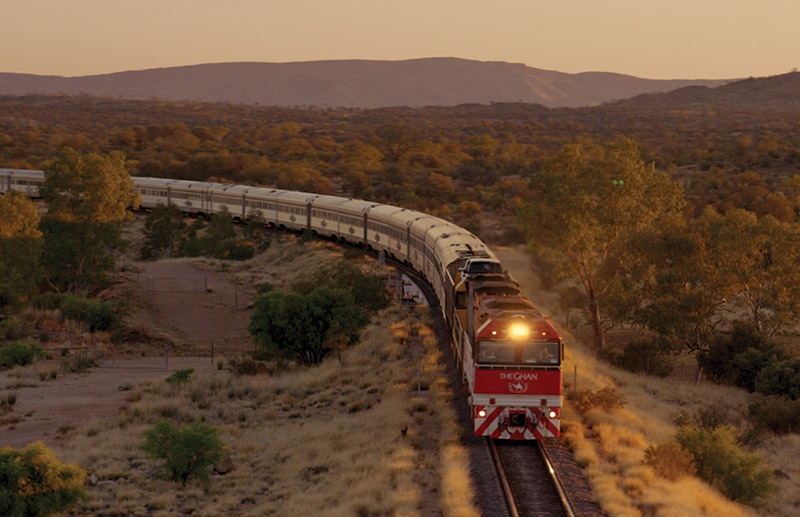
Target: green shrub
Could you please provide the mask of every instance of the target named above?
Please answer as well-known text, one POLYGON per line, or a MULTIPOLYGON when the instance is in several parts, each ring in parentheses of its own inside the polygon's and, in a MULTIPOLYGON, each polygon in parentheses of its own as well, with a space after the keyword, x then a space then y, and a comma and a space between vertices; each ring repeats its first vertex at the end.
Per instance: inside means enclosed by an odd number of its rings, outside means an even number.
POLYGON ((12 340, 21 339, 30 334, 31 331, 30 326, 20 319, 15 317, 9 317, 0 321, 0 340, 12 340))
POLYGON ((224 445, 217 436, 217 429, 201 422, 196 422, 184 428, 179 428, 167 422, 159 422, 155 427, 145 432, 145 439, 140 448, 153 457, 164 461, 160 471, 165 477, 173 481, 180 481, 184 486, 190 478, 196 478, 206 485, 209 481, 209 467, 220 459, 224 450, 224 445))
POLYGON ((748 418, 752 427, 758 430, 766 430, 778 434, 800 433, 800 400, 790 400, 782 397, 772 396, 757 396, 748 408, 748 418))
POLYGON ((659 377, 667 377, 672 371, 673 365, 669 357, 669 350, 662 345, 658 341, 650 340, 643 341, 633 341, 626 344, 621 353, 614 353, 604 352, 603 357, 616 366, 635 373, 642 373, 659 377))
POLYGON ((89 498, 83 488, 86 477, 86 471, 78 465, 68 465, 61 463, 41 440, 30 444, 20 451, 7 447, 0 448, 0 515, 11 517, 36 516, 63 512, 78 502, 89 498))
POLYGON ((119 316, 114 306, 110 303, 86 298, 71 294, 64 294, 61 307, 62 315, 66 318, 86 323, 89 327, 90 331, 107 331, 113 328, 119 319, 119 316))
POLYGON ((0 348, 0 367, 24 366, 30 364, 39 357, 43 356, 43 351, 41 346, 35 343, 19 342, 14 342, 0 348))
POLYGON ((86 323, 91 331, 108 331, 114 329, 120 322, 119 308, 111 303, 92 299, 72 293, 46 293, 36 298, 33 305, 39 310, 54 310, 59 309, 64 317, 71 320, 86 323))
POLYGON ((758 372, 755 382, 755 391, 762 394, 767 395, 782 396, 794 400, 800 399, 800 359, 794 359, 790 360, 778 361, 771 362, 758 372))
POLYGON ((746 389, 751 392, 756 391, 756 380, 762 369, 775 362, 784 361, 790 359, 790 353, 784 346, 770 341, 760 334, 749 324, 737 321, 729 336, 718 339, 712 343, 708 350, 702 352, 698 357, 698 362, 711 380, 732 384, 746 389))
POLYGON ((772 483, 772 471, 763 465, 763 459, 756 455, 742 450, 737 439, 737 429, 732 426, 721 426, 711 431, 687 425, 679 428, 676 435, 677 442, 693 456, 698 476, 721 491, 730 499, 752 506, 760 506, 764 504, 775 489, 772 483))
POLYGON ((194 371, 191 367, 187 369, 181 369, 174 371, 172 375, 165 380, 169 383, 183 384, 189 381, 194 371))

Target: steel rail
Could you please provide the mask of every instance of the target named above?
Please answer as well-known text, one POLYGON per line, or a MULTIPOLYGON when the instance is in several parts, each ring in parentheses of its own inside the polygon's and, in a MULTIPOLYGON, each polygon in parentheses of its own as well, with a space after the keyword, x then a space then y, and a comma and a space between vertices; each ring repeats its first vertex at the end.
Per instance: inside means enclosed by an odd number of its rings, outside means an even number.
POLYGON ((563 507, 569 517, 576 517, 565 491, 559 478, 554 468, 547 452, 545 446, 542 442, 537 442, 538 447, 537 447, 545 464, 558 493, 563 507))
POLYGON ((496 445, 493 439, 487 437, 486 440, 497 472, 501 487, 505 497, 509 512, 512 517, 520 517, 515 499, 512 491, 496 445))

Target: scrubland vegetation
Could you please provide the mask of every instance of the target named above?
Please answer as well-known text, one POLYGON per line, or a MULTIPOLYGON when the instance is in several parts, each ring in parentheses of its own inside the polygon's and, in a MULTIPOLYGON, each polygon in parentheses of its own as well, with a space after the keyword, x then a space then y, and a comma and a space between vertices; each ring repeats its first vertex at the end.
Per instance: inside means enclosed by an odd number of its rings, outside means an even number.
POLYGON ((312 369, 298 368, 254 376, 238 374, 225 367, 211 376, 192 375, 184 382, 153 381, 134 388, 128 396, 129 404, 120 421, 72 431, 65 437, 64 460, 85 466, 98 480, 89 491, 92 498, 76 511, 96 514, 165 515, 178 513, 200 515, 248 513, 266 515, 318 514, 323 515, 361 515, 412 514, 421 504, 440 506, 447 514, 474 514, 470 501, 467 461, 458 444, 458 432, 449 404, 450 393, 440 373, 436 341, 426 329, 422 313, 395 308, 384 313, 379 324, 368 328, 360 344, 343 353, 340 361, 333 358, 312 369), (223 457, 215 462, 207 483, 197 483, 192 477, 181 491, 168 475, 166 480, 155 475, 163 466, 140 447, 164 421, 182 430, 200 422, 216 430, 216 436, 224 445, 223 457), (417 385, 418 364, 422 366, 421 386, 417 385))
MULTIPOLYGON (((525 244, 534 260, 514 269, 535 302, 562 321, 566 340, 564 435, 591 482, 598 501, 609 515, 792 515, 800 504, 798 318, 800 314, 800 229, 800 129, 795 111, 747 107, 634 110, 615 105, 584 110, 552 110, 526 105, 466 106, 449 109, 316 110, 38 97, 0 99, 6 109, 0 121, 0 166, 53 170, 46 194, 54 209, 41 220, 30 202, 12 194, 0 198, 0 310, 3 329, 1 362, 22 382, 38 382, 28 363, 38 352, 19 316, 24 311, 53 311, 123 341, 126 332, 115 330, 123 310, 92 298, 107 285, 116 255, 126 252, 121 234, 130 200, 109 188, 91 192, 91 197, 116 196, 115 210, 69 202, 69 179, 80 170, 123 180, 126 174, 241 182, 355 196, 426 211, 456 221, 496 246, 525 244)), ((327 515, 413 514, 418 507, 439 508, 446 515, 472 515, 468 469, 437 362, 435 347, 420 313, 385 307, 367 328, 354 326, 352 333, 324 336, 324 353, 302 369, 269 338, 259 345, 270 362, 256 363, 257 357, 230 357, 215 375, 130 386, 129 406, 118 423, 65 430, 61 459, 87 468, 94 482, 80 512, 115 514, 323 513, 327 515), (176 481, 155 476, 168 460, 142 448, 144 437, 164 421, 182 431, 202 421, 224 445, 207 483, 195 474, 176 481)), ((276 299, 293 290, 308 307, 324 305, 325 296, 307 300, 316 281, 297 282, 298 272, 315 266, 302 245, 276 246, 258 234, 233 231, 224 217, 188 224, 169 206, 149 217, 135 258, 209 256, 276 299), (257 274, 243 265, 254 263, 264 270, 257 274)), ((2 395, 0 413, 14 412, 14 396, 2 395)))

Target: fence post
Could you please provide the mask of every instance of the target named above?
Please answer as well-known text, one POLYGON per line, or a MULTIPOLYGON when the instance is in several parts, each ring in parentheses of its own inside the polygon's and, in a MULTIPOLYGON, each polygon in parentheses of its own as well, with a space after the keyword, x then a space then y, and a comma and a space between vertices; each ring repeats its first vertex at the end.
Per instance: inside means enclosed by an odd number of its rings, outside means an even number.
POLYGON ((165 371, 168 371, 168 345, 164 345, 165 353, 165 371))
POLYGON ((577 392, 578 385, 578 381, 577 380, 578 376, 577 371, 578 371, 578 367, 576 364, 574 367, 574 381, 573 383, 574 387, 574 391, 577 392))

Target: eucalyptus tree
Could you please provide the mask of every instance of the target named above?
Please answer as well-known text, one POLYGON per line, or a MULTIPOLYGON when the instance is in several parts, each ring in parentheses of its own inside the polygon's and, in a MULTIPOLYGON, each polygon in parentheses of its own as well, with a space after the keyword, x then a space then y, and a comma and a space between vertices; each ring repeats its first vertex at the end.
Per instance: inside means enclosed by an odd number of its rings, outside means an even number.
POLYGON ((38 229, 40 218, 36 204, 19 192, 12 191, 0 196, 0 310, 22 304, 36 292, 38 279, 42 240, 42 232, 38 229))
POLYGON ((530 182, 531 196, 519 212, 519 221, 531 249, 550 259, 558 275, 576 277, 586 294, 587 308, 593 330, 595 350, 603 349, 605 342, 605 322, 609 321, 603 306, 604 297, 618 285, 620 272, 612 257, 621 255, 637 234, 680 221, 685 202, 680 185, 642 160, 637 141, 622 139, 596 154, 579 145, 566 145, 557 155, 532 175, 530 182))
POLYGON ((794 223, 781 222, 769 215, 758 217, 755 213, 740 209, 734 209, 723 215, 708 209, 703 215, 702 220, 711 251, 707 257, 712 270, 728 287, 726 298, 734 308, 738 306, 743 308, 754 328, 768 336, 772 336, 788 326, 795 324, 800 316, 800 274, 796 266, 800 263, 800 228, 794 223))
POLYGON ((83 155, 70 148, 64 148, 45 170, 45 180, 40 192, 48 208, 41 225, 45 240, 45 246, 42 260, 48 281, 53 288, 59 291, 88 291, 103 284, 109 271, 113 269, 114 263, 112 252, 124 245, 121 235, 123 222, 133 219, 127 208, 137 206, 139 200, 126 166, 125 155, 116 151, 105 155, 94 153, 83 155))

